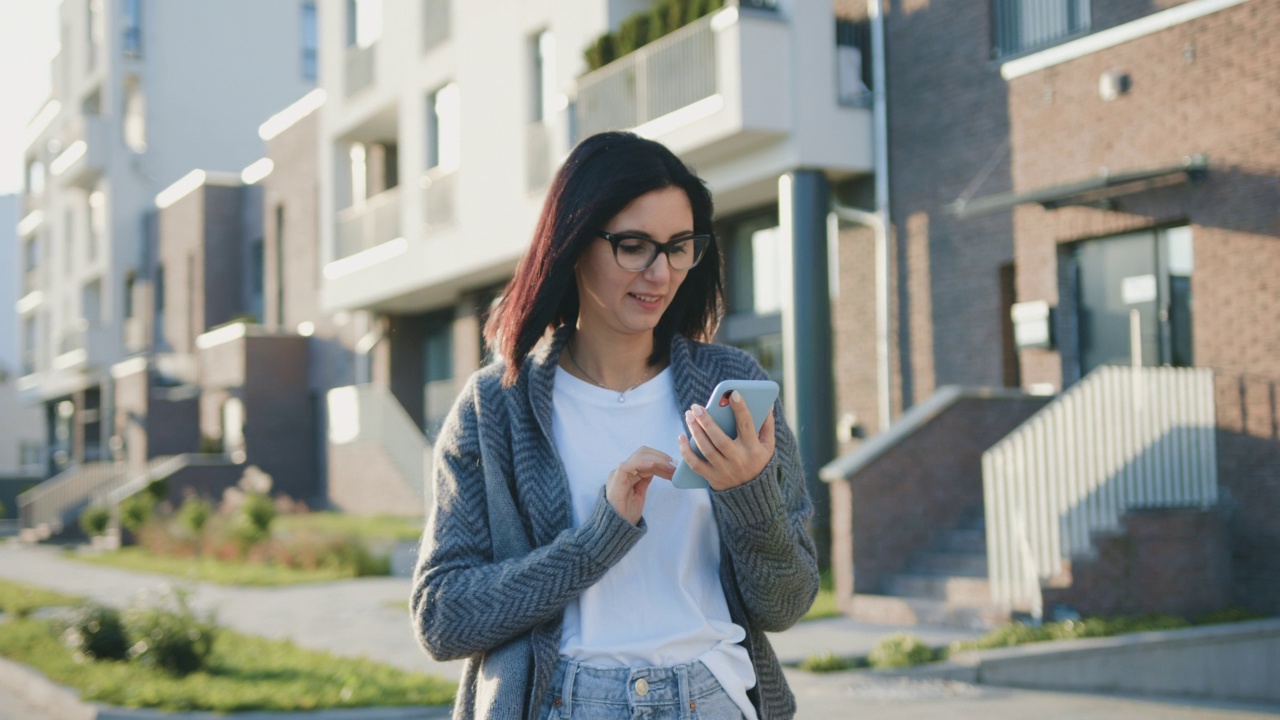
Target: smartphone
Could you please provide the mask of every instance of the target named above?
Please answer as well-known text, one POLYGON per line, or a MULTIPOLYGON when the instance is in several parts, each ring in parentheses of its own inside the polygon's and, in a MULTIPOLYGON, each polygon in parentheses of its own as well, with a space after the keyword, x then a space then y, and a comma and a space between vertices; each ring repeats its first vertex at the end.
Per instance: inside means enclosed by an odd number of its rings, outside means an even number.
MULTIPOLYGON (((774 404, 779 392, 779 384, 770 380, 725 380, 718 384, 705 405, 706 411, 719 427, 732 439, 737 438, 737 427, 729 398, 734 389, 741 393, 752 418, 757 434, 767 416, 772 413, 774 404)), ((709 483, 694 471, 680 457, 671 481, 673 486, 684 489, 710 488, 709 483)), ((685 429, 692 449, 700 458, 706 459, 693 440, 693 435, 685 429)))

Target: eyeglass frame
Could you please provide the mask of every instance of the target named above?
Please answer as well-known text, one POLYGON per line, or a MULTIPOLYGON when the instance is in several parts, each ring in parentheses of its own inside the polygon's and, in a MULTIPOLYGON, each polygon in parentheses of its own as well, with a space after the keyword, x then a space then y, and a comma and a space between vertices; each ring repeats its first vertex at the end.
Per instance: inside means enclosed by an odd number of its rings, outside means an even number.
POLYGON ((690 235, 662 243, 651 238, 639 235, 624 233, 615 234, 602 230, 597 230, 596 235, 610 243, 616 263, 624 270, 631 272, 644 272, 655 262, 660 254, 666 254, 669 267, 676 270, 671 264, 671 253, 675 245, 689 241, 694 241, 696 251, 696 241, 701 239, 705 242, 702 252, 688 268, 679 268, 681 272, 691 270, 698 265, 705 256, 708 249, 715 236, 711 233, 690 235), (634 270, 623 266, 618 256, 619 243, 624 240, 638 240, 648 243, 656 248, 650 260, 642 267, 634 270))

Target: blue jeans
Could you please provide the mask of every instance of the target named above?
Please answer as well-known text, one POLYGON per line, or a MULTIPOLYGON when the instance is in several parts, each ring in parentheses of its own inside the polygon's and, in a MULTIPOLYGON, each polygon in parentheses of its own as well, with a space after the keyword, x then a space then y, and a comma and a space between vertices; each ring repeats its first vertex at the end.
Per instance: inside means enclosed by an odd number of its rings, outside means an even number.
POLYGON ((668 667, 603 667, 584 665, 562 656, 538 716, 542 720, 743 720, 741 710, 721 687, 712 673, 700 662, 668 667))

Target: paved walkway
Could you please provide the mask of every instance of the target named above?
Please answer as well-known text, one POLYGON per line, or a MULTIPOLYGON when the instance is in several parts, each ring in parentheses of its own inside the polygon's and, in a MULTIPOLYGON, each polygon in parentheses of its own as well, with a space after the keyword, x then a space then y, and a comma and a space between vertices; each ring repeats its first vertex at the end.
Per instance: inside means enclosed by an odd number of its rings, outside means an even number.
MULTIPOLYGON (((215 612, 220 623, 241 632, 291 640, 301 646, 348 656, 364 656, 400 667, 458 679, 462 663, 435 663, 417 646, 410 628, 407 609, 409 582, 406 578, 368 578, 338 582, 279 588, 233 588, 204 583, 193 584, 195 606, 215 612)), ((927 718, 1170 718, 1174 720, 1277 718, 1280 709, 1219 704, 1198 705, 1182 700, 1167 702, 1100 695, 1019 691, 938 681, 875 677, 868 673, 811 674, 789 669, 787 673, 799 699, 800 717, 821 720, 856 717, 860 720, 927 718)), ((176 581, 167 576, 87 565, 64 558, 56 547, 30 546, 11 541, 0 543, 0 577, 91 598, 121 608, 131 603, 140 590, 153 590, 176 581)), ((901 629, 869 625, 843 617, 805 623, 772 637, 779 656, 785 663, 797 661, 828 650, 840 655, 862 655, 883 637, 901 629)), ((932 644, 940 645, 975 633, 951 628, 914 627, 906 629, 932 644)), ((0 690, 0 720, 10 720, 9 699, 0 690)))

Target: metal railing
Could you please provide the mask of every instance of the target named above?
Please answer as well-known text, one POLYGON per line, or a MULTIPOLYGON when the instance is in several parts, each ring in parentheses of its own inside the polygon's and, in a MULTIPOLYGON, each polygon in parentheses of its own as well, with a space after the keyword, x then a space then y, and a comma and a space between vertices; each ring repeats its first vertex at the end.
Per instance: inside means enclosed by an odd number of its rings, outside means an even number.
POLYGON ((1209 507, 1217 502, 1217 474, 1213 370, 1201 368, 1106 367, 1095 370, 982 455, 989 575, 993 602, 1002 607, 1041 613, 1041 583, 1061 573, 1068 560, 1093 553, 1091 534, 1101 531, 1119 531, 1121 516, 1130 509, 1161 507, 1209 507))
POLYGON ((95 499, 103 496, 129 481, 129 474, 123 462, 98 462, 83 464, 69 469, 18 496, 19 517, 23 528, 34 530, 45 536, 61 532, 67 523, 72 523, 82 509, 95 499))
POLYGON ((579 136, 586 137, 605 130, 632 128, 715 94, 717 90, 716 45, 713 21, 719 14, 713 13, 640 48, 628 55, 584 76, 578 81, 576 108, 579 136))
POLYGON ((336 258, 340 259, 390 241, 400 236, 400 202, 399 187, 383 191, 367 199, 364 203, 346 208, 337 214, 336 246, 336 258))
POLYGON ((345 386, 329 391, 327 401, 329 415, 330 441, 335 444, 346 444, 354 442, 370 442, 380 446, 413 489, 425 502, 429 502, 430 447, 426 437, 390 391, 379 385, 345 386))
POLYGON ((349 97, 373 84, 375 79, 375 65, 377 42, 365 47, 351 46, 346 49, 344 61, 344 94, 349 97))
POLYGON ((998 59, 1043 48, 1055 44, 1068 37, 1086 32, 1091 28, 1090 0, 993 0, 992 10, 993 44, 993 55, 998 59))

